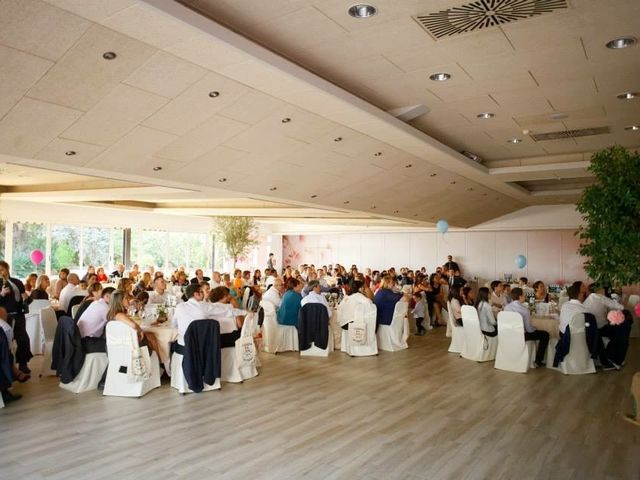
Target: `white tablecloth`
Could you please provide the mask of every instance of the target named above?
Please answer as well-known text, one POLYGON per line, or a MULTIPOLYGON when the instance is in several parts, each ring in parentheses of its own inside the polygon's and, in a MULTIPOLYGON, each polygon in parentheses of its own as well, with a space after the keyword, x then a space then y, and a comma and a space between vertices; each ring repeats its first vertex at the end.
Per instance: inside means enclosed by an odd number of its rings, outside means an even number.
POLYGON ((544 316, 532 315, 531 322, 532 326, 538 330, 547 331, 551 338, 559 339, 559 319, 557 315, 544 316))
POLYGON ((39 313, 25 314, 26 330, 30 340, 30 347, 32 355, 42 355, 44 352, 45 337, 40 315, 39 313))
POLYGON ((177 340, 178 334, 178 330, 168 326, 142 325, 141 327, 144 332, 153 333, 157 338, 160 351, 158 352, 159 360, 164 364, 166 372, 170 373, 170 362, 171 352, 170 354, 171 343, 177 340))

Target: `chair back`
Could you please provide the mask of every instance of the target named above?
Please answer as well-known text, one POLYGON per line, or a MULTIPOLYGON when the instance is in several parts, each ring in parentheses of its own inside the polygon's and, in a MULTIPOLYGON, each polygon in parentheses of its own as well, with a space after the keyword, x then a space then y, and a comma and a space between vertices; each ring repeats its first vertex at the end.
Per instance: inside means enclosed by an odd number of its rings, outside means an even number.
POLYGON ((477 339, 482 339, 483 335, 480 327, 478 313, 475 307, 468 305, 463 305, 461 308, 463 327, 466 342, 477 341, 477 339))
POLYGON ((52 307, 47 307, 40 310, 40 315, 45 337, 45 341, 50 342, 54 341, 57 326, 58 322, 56 314, 52 307))
POLYGON ((583 313, 577 313, 570 319, 568 327, 570 334, 570 347, 568 353, 560 364, 560 370, 565 374, 582 374, 595 373, 595 368, 594 363, 587 346, 585 322, 585 317, 583 313))
POLYGON ((256 331, 258 316, 258 314, 253 312, 249 312, 245 317, 242 327, 241 332, 241 337, 248 336, 253 336, 256 331))
POLYGON ((498 336, 500 348, 504 345, 507 348, 511 348, 515 351, 519 351, 525 347, 524 330, 524 322, 522 317, 518 312, 504 311, 498 312, 498 336))
POLYGON ((404 322, 406 315, 407 317, 409 303, 402 301, 398 301, 395 306, 394 313, 392 319, 391 326, 392 330, 398 334, 397 338, 401 338, 403 336, 404 322))
POLYGON ((85 295, 77 295, 73 297, 72 297, 69 303, 67 311, 68 315, 74 318, 74 313, 73 307, 79 305, 85 299, 85 295))
POLYGON ((329 336, 329 316, 325 305, 318 303, 307 303, 299 309, 298 322, 298 329, 299 347, 301 351, 311 347, 312 342, 321 349, 326 349, 328 344, 329 336))
POLYGON ((138 341, 136 331, 121 321, 111 320, 107 322, 105 329, 107 354, 109 358, 114 364, 125 365, 129 365, 132 354, 132 349, 138 347, 138 341))
POLYGON ((452 329, 456 327, 455 320, 452 310, 451 303, 450 301, 447 301, 447 309, 448 317, 447 321, 450 329, 451 328, 452 329))
POLYGON ((29 313, 39 313, 41 310, 45 308, 50 307, 50 304, 49 300, 39 299, 35 300, 33 300, 29 305, 29 313))
POLYGON ((251 294, 251 290, 250 287, 245 287, 242 300, 242 309, 247 310, 248 308, 249 299, 251 294))

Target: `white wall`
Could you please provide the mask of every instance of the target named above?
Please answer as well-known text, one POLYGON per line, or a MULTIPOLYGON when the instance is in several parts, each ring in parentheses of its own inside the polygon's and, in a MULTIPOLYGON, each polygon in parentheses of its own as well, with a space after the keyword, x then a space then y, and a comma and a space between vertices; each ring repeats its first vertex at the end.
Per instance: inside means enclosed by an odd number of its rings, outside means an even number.
POLYGON ((582 265, 583 260, 577 253, 578 240, 574 235, 574 230, 524 230, 520 231, 470 231, 450 232, 444 235, 436 233, 389 233, 367 234, 295 235, 286 236, 283 256, 295 266, 303 263, 319 265, 340 263, 349 266, 354 263, 360 268, 385 269, 392 266, 417 268, 425 266, 429 272, 445 262, 448 254, 453 255, 460 265, 466 278, 478 277, 485 279, 502 278, 503 274, 510 273, 515 277, 526 276, 532 281, 541 280, 548 282, 587 280, 582 265), (524 269, 518 269, 515 264, 515 257, 521 254, 527 256, 528 264, 524 269))

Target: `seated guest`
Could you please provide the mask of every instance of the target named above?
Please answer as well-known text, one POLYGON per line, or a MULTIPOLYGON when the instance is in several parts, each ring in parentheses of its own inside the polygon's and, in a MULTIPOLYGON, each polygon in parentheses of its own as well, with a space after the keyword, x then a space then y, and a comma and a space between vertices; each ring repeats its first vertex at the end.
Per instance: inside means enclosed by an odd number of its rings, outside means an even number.
POLYGON ((175 280, 173 283, 174 285, 182 287, 187 287, 185 286, 189 285, 189 281, 187 279, 186 273, 183 271, 177 271, 175 275, 175 280))
POLYGON ((219 271, 214 271, 213 274, 210 284, 212 290, 213 289, 223 285, 223 280, 221 275, 219 271))
POLYGON ((486 287, 481 287, 478 291, 476 303, 481 331, 488 337, 495 337, 497 334, 497 323, 491 307, 489 289, 486 287))
POLYGON ((62 290, 68 283, 67 279, 70 272, 68 268, 64 268, 59 271, 58 278, 53 289, 52 298, 59 299, 62 290))
POLYGON ((511 285, 508 283, 504 283, 503 286, 503 294, 502 294, 505 300, 506 304, 508 304, 512 302, 511 293, 511 285))
POLYGON ((472 288, 468 286, 466 286, 462 288, 461 293, 464 305, 475 306, 476 295, 472 288))
POLYGON ((25 280, 24 284, 25 290, 24 299, 26 300, 34 289, 36 288, 36 284, 37 280, 38 277, 36 273, 31 273, 25 280))
POLYGON ((153 290, 152 279, 150 272, 144 272, 141 279, 135 286, 133 293, 136 295, 141 292, 147 292, 153 290))
POLYGON ((600 338, 599 343, 599 353, 601 364, 605 370, 620 369, 625 359, 629 343, 629 337, 633 320, 629 312, 624 312, 625 316, 625 320, 619 324, 613 324, 608 321, 607 316, 608 312, 615 310, 620 311, 624 309, 623 305, 608 297, 604 288, 600 287, 595 284, 591 284, 589 288, 591 292, 582 305, 595 317, 600 338), (610 340, 606 348, 602 341, 602 337, 606 337, 610 340))
POLYGON ((14 339, 14 333, 12 328, 9 323, 9 317, 7 311, 4 307, 0 307, 0 328, 4 331, 7 341, 9 357, 8 361, 11 366, 11 370, 13 374, 14 379, 21 383, 28 381, 32 377, 27 373, 22 372, 15 364, 13 356, 11 353, 11 345, 14 339))
POLYGON ((125 270, 125 268, 124 264, 118 264, 116 270, 111 273, 111 276, 115 278, 123 278, 125 270))
POLYGON ((279 308, 282 300, 282 296, 285 292, 284 281, 280 278, 274 280, 274 282, 271 288, 270 288, 262 295, 262 300, 270 302, 277 308, 279 308))
POLYGON ((413 294, 415 305, 412 311, 412 315, 415 321, 416 327, 416 335, 421 336, 425 335, 426 331, 423 325, 425 315, 424 296, 422 291, 417 291, 413 294))
POLYGON ((275 281, 277 277, 277 273, 276 270, 271 269, 271 270, 267 269, 266 273, 265 282, 265 287, 268 289, 275 281))
POLYGON ((301 293, 303 287, 303 283, 294 278, 290 278, 287 282, 287 290, 284 294, 279 308, 277 314, 277 320, 279 324, 298 327, 298 314, 301 307, 301 302, 302 298, 301 293))
POLYGON ((108 282, 108 278, 104 270, 104 267, 99 267, 96 272, 98 281, 102 283, 104 283, 108 282))
POLYGON ((504 308, 507 303, 506 297, 504 295, 504 288, 503 283, 497 280, 493 280, 490 285, 492 291, 490 297, 490 301, 494 314, 495 315, 504 308))
POLYGON ((584 302, 590 293, 587 284, 581 281, 577 281, 572 284, 575 286, 579 289, 579 294, 578 298, 580 302, 584 302))
POLYGON ((133 321, 127 313, 129 305, 132 296, 126 292, 120 290, 112 291, 109 303, 109 308, 107 314, 107 321, 118 321, 124 323, 135 330, 137 334, 140 347, 147 346, 152 351, 159 352, 158 341, 154 334, 149 332, 143 332, 139 324, 133 321))
POLYGON ((107 322, 107 316, 111 296, 115 290, 112 286, 102 289, 99 299, 89 303, 85 310, 81 314, 78 319, 77 324, 85 348, 91 346, 93 352, 106 352, 106 344, 104 336, 104 328, 107 322))
POLYGON ((82 314, 90 305, 92 303, 98 300, 102 297, 102 285, 98 282, 94 282, 87 290, 87 295, 79 305, 78 309, 74 316, 74 320, 77 323, 82 314))
POLYGON ((262 285, 261 271, 258 269, 257 268, 254 272, 252 280, 252 285, 254 286, 258 286, 262 285))
POLYGON ((122 277, 118 282, 117 286, 117 290, 123 291, 130 295, 132 295, 133 291, 135 287, 135 282, 129 277, 122 277))
POLYGON ((207 282, 211 279, 209 277, 205 277, 202 269, 197 269, 195 272, 195 277, 191 279, 190 283, 202 284, 203 282, 207 282))
POLYGON ((168 293, 166 291, 166 282, 164 278, 160 276, 161 277, 156 277, 153 283, 153 291, 149 295, 149 304, 158 304, 165 305, 167 301, 168 297, 168 293))
POLYGON ((244 270, 242 273, 242 287, 246 287, 251 285, 252 282, 251 273, 249 270, 244 270))
POLYGON ((321 293, 321 288, 320 283, 316 280, 310 280, 307 286, 308 294, 301 300, 301 307, 309 303, 318 303, 324 305, 327 311, 329 318, 331 318, 332 312, 325 297, 321 293))
POLYGON ((94 274, 95 274, 95 268, 93 265, 89 265, 87 271, 85 274, 82 278, 81 280, 84 281, 88 282, 89 278, 89 275, 94 274))
POLYGON ((149 299, 149 293, 146 291, 140 291, 134 298, 132 302, 136 310, 136 315, 141 318, 145 317, 144 316, 144 312, 145 308, 148 303, 149 299))
POLYGON ((535 301, 549 303, 549 296, 544 282, 540 281, 536 281, 533 285, 534 295, 535 301))
POLYGON ((391 275, 385 275, 382 280, 380 288, 374 295, 374 303, 377 309, 376 325, 390 325, 393 319, 396 304, 403 298, 403 294, 394 292, 395 281, 391 275))
POLYGON ((80 280, 77 274, 71 272, 67 278, 68 284, 64 287, 60 293, 59 302, 59 309, 64 312, 68 311, 70 301, 73 297, 78 296, 86 296, 87 292, 81 288, 80 284, 80 280))
POLYGON ((581 285, 575 283, 567 289, 567 294, 569 298, 569 301, 565 302, 562 307, 560 313, 559 329, 561 334, 564 334, 567 326, 568 326, 571 319, 574 315, 581 313, 583 314, 588 312, 587 308, 582 304, 581 295, 581 285))
POLYGON ((206 310, 207 314, 212 318, 220 322, 221 344, 222 348, 235 346, 235 342, 240 336, 240 332, 244 319, 248 312, 246 310, 235 308, 231 301, 231 297, 230 290, 225 287, 218 287, 212 290, 209 296, 209 303, 206 310))
POLYGON ((511 294, 512 302, 507 305, 504 309, 506 311, 516 312, 520 314, 523 320, 525 332, 524 331, 525 341, 534 340, 539 341, 535 361, 536 366, 541 367, 545 365, 544 359, 549 341, 549 332, 537 330, 532 326, 531 322, 529 308, 525 305, 526 299, 523 290, 517 287, 512 290, 511 294))
POLYGON ((177 340, 180 345, 185 345, 184 336, 189 326, 193 321, 210 318, 205 311, 203 301, 204 298, 202 288, 197 284, 191 284, 185 289, 185 294, 187 301, 176 306, 172 321, 172 326, 178 330, 178 336, 177 340))
POLYGON ((362 293, 363 282, 356 280, 354 280, 351 284, 349 295, 344 297, 338 306, 338 324, 344 329, 348 329, 348 324, 354 320, 356 316, 356 310, 360 304, 366 305, 369 309, 373 308, 375 314, 375 307, 372 300, 362 293))
POLYGON ((523 289, 523 291, 527 289, 527 288, 531 288, 528 284, 528 278, 526 277, 520 277, 518 281, 518 286, 523 289))
POLYGON ((36 282, 36 288, 32 290, 29 299, 29 303, 34 300, 49 300, 49 296, 47 290, 50 286, 50 281, 48 275, 40 275, 36 282))
POLYGON ((211 289, 209 282, 205 281, 204 281, 200 283, 200 285, 203 291, 204 299, 205 302, 209 302, 209 296, 211 289))
POLYGON ((461 307, 464 303, 464 300, 462 298, 459 287, 455 285, 452 285, 449 290, 448 298, 451 309, 450 313, 453 317, 454 321, 457 326, 462 326, 463 324, 461 311, 461 307))

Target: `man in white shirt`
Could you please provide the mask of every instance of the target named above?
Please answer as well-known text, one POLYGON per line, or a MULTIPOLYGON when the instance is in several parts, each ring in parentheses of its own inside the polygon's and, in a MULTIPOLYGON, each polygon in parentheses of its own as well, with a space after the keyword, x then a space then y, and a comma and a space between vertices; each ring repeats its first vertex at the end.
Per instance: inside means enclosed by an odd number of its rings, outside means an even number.
POLYGON ((265 280, 265 287, 269 288, 270 285, 273 285, 276 280, 276 271, 272 269, 268 271, 270 272, 269 273, 265 280))
POLYGON ((155 289, 149 293, 149 304, 158 304, 165 305, 168 295, 166 291, 166 280, 162 277, 156 277, 153 284, 155 289))
POLYGON ((531 323, 529 308, 525 305, 526 299, 523 290, 518 287, 511 290, 512 301, 504 307, 504 311, 509 311, 519 313, 523 320, 525 341, 530 340, 534 340, 539 341, 535 361, 536 366, 541 367, 546 365, 544 361, 549 340, 549 333, 541 330, 536 330, 531 323))
POLYGON ((87 292, 86 290, 82 290, 79 286, 80 281, 78 275, 74 273, 70 273, 67 279, 68 284, 64 287, 60 293, 59 300, 59 310, 66 312, 68 311, 70 301, 73 297, 78 296, 86 296, 87 292))
POLYGON ((276 309, 280 307, 282 294, 284 293, 284 282, 282 278, 277 278, 274 282, 272 287, 265 292, 262 297, 262 301, 267 301, 272 303, 276 308, 276 309))
POLYGON ((492 292, 490 298, 490 302, 494 315, 497 316, 497 313, 504 309, 508 302, 509 303, 503 293, 504 291, 504 287, 503 283, 497 280, 493 280, 490 285, 492 292))
POLYGON ((109 308, 109 303, 112 293, 116 290, 112 287, 108 287, 102 290, 101 298, 91 303, 81 315, 77 323, 81 338, 89 337, 96 338, 103 337, 105 326, 107 322, 107 315, 109 308))
POLYGON ((223 285, 223 281, 220 272, 216 271, 214 271, 212 280, 210 281, 210 285, 211 289, 213 289, 223 285))
POLYGON ((564 303, 561 309, 560 315, 559 328, 560 332, 564 334, 567 326, 569 325, 571 319, 577 314, 589 313, 588 309, 584 306, 580 300, 580 296, 581 294, 579 286, 574 284, 566 290, 570 300, 564 303))
POLYGON ((607 297, 603 288, 600 288, 593 284, 589 286, 591 293, 583 303, 583 305, 588 311, 594 315, 599 329, 608 324, 607 315, 610 310, 623 310, 624 306, 612 299, 607 297))
POLYGON ((329 318, 331 318, 332 312, 325 298, 321 293, 321 287, 318 280, 311 280, 307 286, 309 293, 302 299, 301 303, 301 307, 309 303, 318 303, 324 305, 327 311, 329 318))

